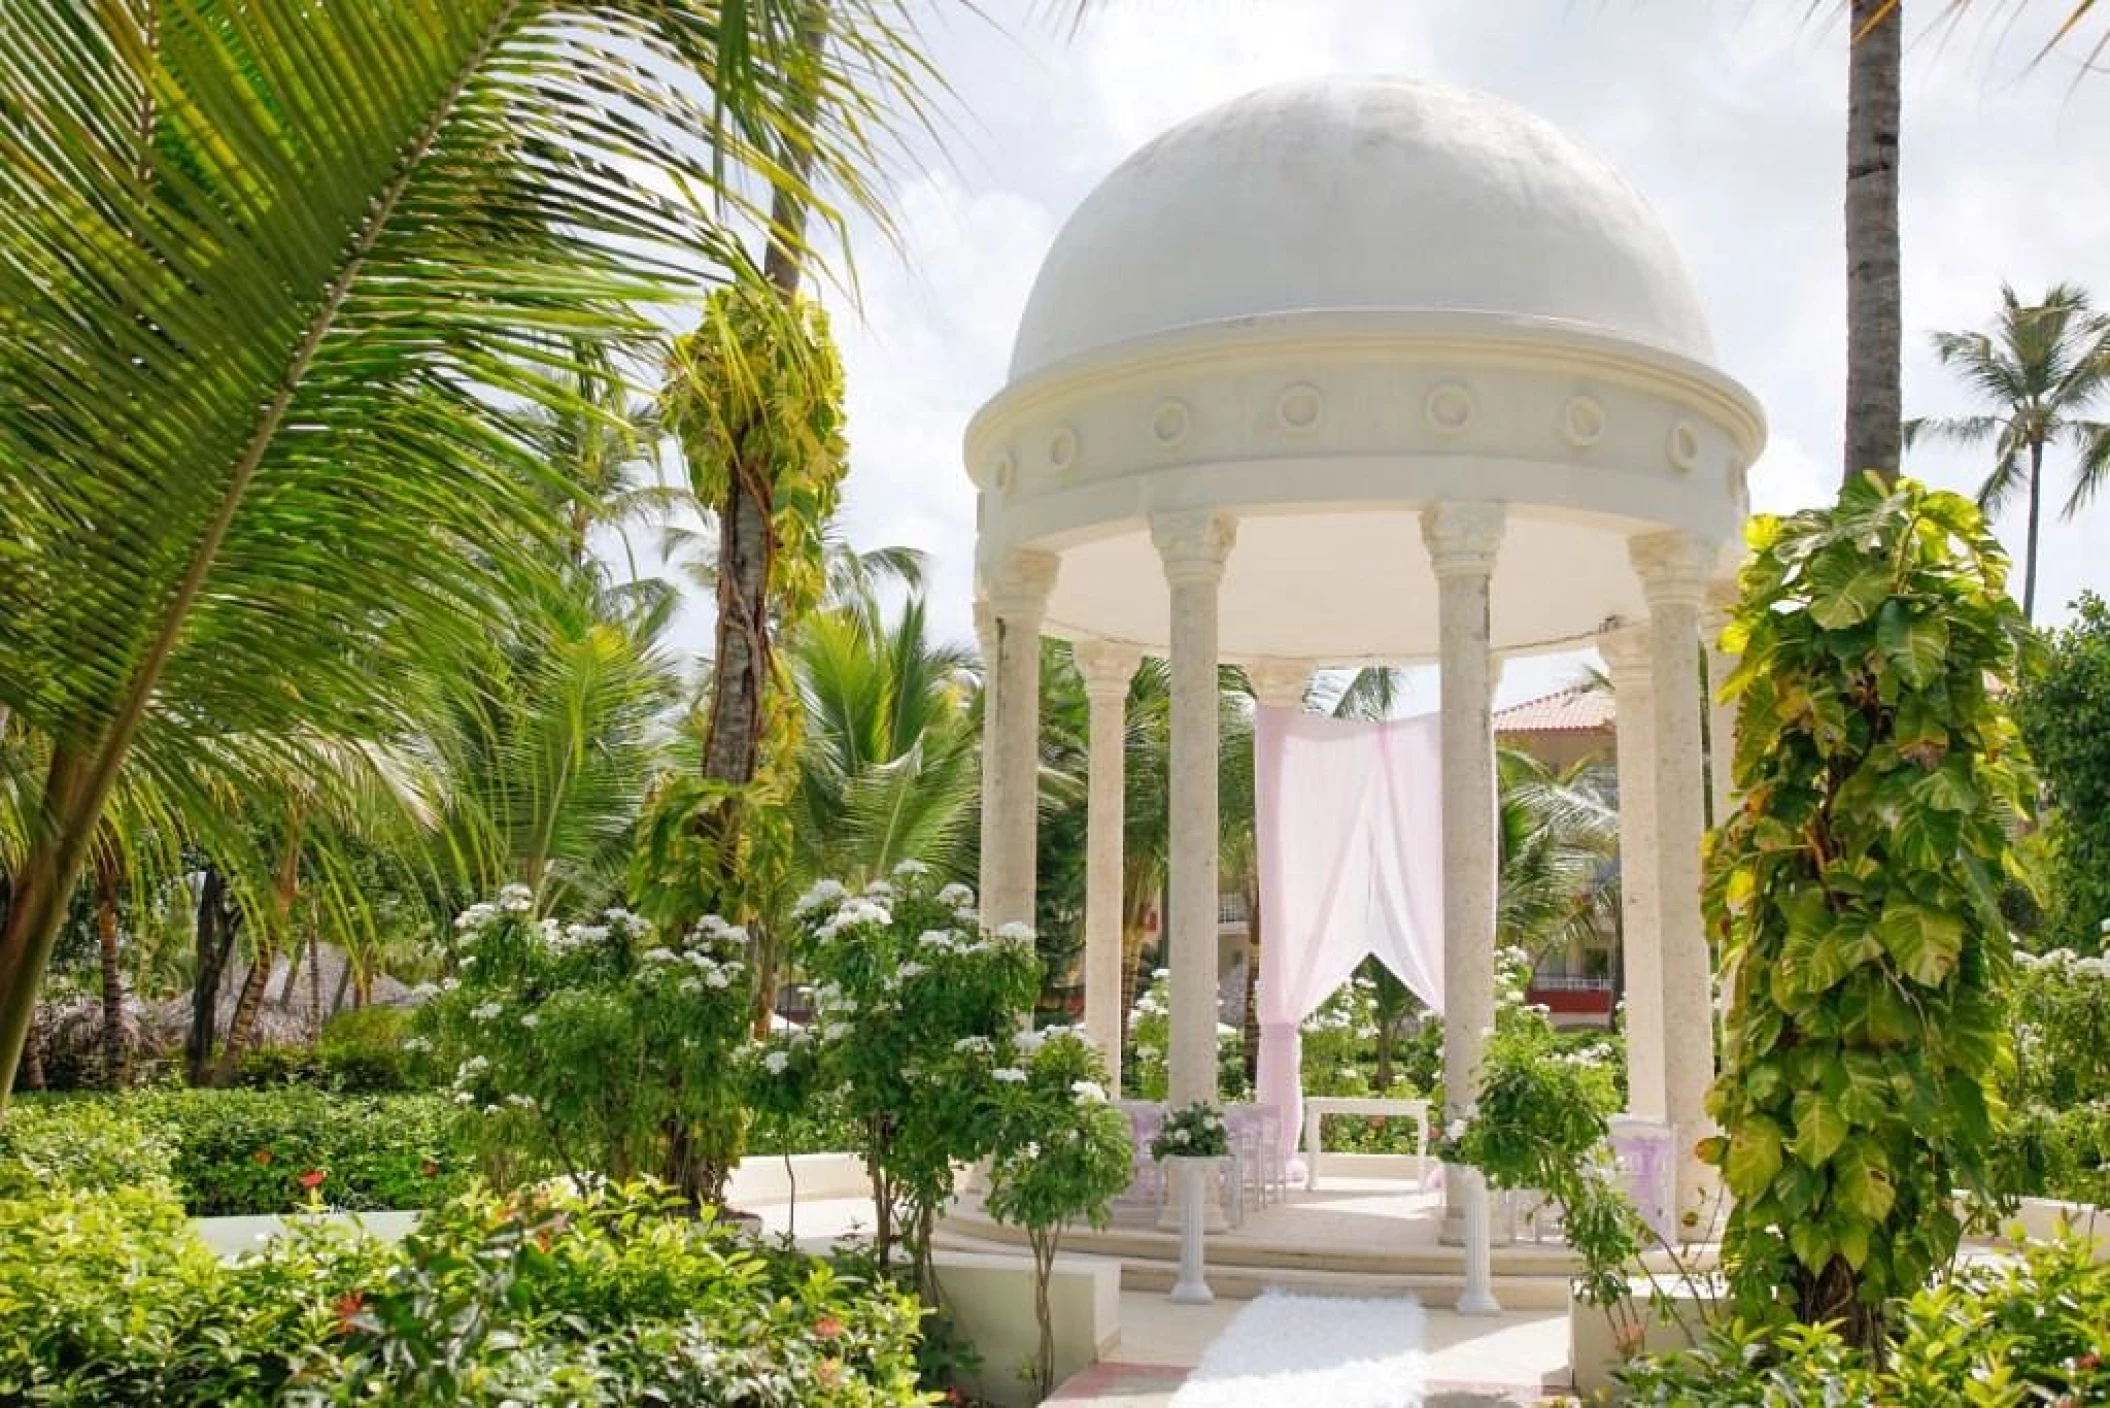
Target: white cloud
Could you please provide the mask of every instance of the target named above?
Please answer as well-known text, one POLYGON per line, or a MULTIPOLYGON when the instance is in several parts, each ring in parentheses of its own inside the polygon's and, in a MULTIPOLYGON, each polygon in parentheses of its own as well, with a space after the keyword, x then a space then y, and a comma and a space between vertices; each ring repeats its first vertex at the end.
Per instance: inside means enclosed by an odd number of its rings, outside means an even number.
MULTIPOLYGON (((1049 241, 1083 194, 1136 145, 1200 109, 1269 82, 1339 71, 1395 71, 1495 92, 1539 112, 1607 155, 1654 204, 1683 248, 1715 327, 1719 361, 1765 404, 1773 442, 1751 479, 1757 507, 1788 510, 1831 496, 1843 415, 1844 270, 1841 222, 1845 41, 1840 25, 1798 19, 1807 7, 1718 4, 1583 5, 1557 0, 1120 0, 1098 7, 1076 38, 1046 19, 1006 33, 937 6, 931 48, 964 107, 950 155, 902 182, 894 205, 908 264, 873 237, 857 241, 863 315, 837 311, 850 382, 853 456, 847 515, 853 542, 920 545, 937 558, 935 621, 952 638, 968 637, 973 503, 958 451, 967 417, 1003 381, 1013 325, 1049 241)), ((1977 325, 1991 316, 2003 277, 2029 291, 2057 278, 2081 282, 2110 302, 2110 186, 2101 180, 2092 137, 2110 123, 2110 76, 2072 85, 2068 66, 2024 67, 2040 38, 1995 45, 1990 31, 1964 29, 1946 45, 1919 37, 1908 52, 1905 163, 1907 411, 1960 412, 1968 402, 1924 350, 1929 328, 1977 325)), ((2042 602, 2060 604, 2085 584, 2110 589, 2110 562, 2090 550, 2110 521, 2100 508, 2071 525, 2047 523, 2042 602)), ((1969 488, 1981 468, 1966 454, 1915 456, 1914 469, 1944 484, 1969 488)))

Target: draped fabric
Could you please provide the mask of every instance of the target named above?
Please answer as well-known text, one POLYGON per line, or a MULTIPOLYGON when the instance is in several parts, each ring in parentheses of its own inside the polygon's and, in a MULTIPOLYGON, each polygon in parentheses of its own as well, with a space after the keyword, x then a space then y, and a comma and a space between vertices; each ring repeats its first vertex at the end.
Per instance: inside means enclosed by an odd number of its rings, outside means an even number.
POLYGON ((1443 1012, 1443 965, 1440 719, 1436 714, 1402 720, 1348 721, 1263 705, 1256 714, 1256 805, 1262 942, 1258 995, 1261 1041, 1258 1057, 1258 1099, 1281 1109, 1286 1154, 1294 1150, 1302 1115, 1300 1024, 1370 956, 1374 956, 1435 1013, 1443 1012))

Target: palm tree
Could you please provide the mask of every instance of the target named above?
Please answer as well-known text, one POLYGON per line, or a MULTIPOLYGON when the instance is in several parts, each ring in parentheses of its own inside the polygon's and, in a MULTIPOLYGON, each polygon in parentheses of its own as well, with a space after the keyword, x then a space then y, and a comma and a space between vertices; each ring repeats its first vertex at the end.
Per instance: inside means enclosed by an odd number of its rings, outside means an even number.
POLYGON ((538 609, 526 610, 507 635, 490 643, 466 688, 449 699, 443 724, 426 742, 440 814, 438 860, 451 892, 486 896, 508 882, 525 884, 546 912, 583 912, 620 896, 636 819, 666 736, 665 715, 678 696, 678 677, 660 642, 671 617, 672 599, 655 597, 618 615, 606 614, 610 601, 582 574, 538 609))
POLYGON ((2069 520, 2110 477, 2110 422, 2090 419, 2088 414, 2110 397, 2110 318, 2095 312, 2085 291, 2068 284, 2053 285, 2037 303, 2024 306, 2011 286, 2003 285, 2001 311, 1993 332, 1937 332, 1932 335, 1936 352, 1992 410, 1987 414, 1948 418, 1919 418, 1903 426, 1907 445, 1928 437, 1993 449, 1994 466, 1976 492, 1981 508, 1996 514, 2020 490, 2027 500, 2023 606, 2025 618, 2032 620, 2036 585, 2045 451, 2054 444, 2066 444, 2076 457, 2074 486, 2059 513, 2069 520))
POLYGON ((886 2, 856 0, 824 53, 775 6, 680 4, 659 0, 241 0, 18 0, 0 17, 0 357, 0 704, 54 744, 0 936, 0 1102, 13 1082, 38 984, 110 791, 128 762, 156 778, 194 819, 212 816, 186 756, 210 729, 299 740, 378 736, 405 724, 417 695, 543 570, 532 547, 555 532, 535 486, 541 455, 517 408, 578 406, 570 339, 623 340, 653 332, 648 306, 693 298, 709 272, 746 264, 729 230, 777 196, 804 211, 818 181, 870 205, 864 170, 921 73, 886 2))
POLYGON ((883 877, 902 860, 917 860, 957 879, 973 876, 978 733, 972 713, 971 652, 931 641, 924 600, 912 594, 888 623, 869 605, 845 604, 809 617, 790 642, 790 669, 802 705, 803 736, 793 805, 798 852, 794 872, 802 883, 827 876, 866 881, 883 877))
POLYGON ((1902 106, 1902 0, 1849 0, 1851 41, 1849 55, 1845 198, 1845 236, 1847 275, 1847 375, 1843 478, 1849 483, 1868 470, 1894 481, 1900 462, 1902 293, 1898 185, 1902 106))

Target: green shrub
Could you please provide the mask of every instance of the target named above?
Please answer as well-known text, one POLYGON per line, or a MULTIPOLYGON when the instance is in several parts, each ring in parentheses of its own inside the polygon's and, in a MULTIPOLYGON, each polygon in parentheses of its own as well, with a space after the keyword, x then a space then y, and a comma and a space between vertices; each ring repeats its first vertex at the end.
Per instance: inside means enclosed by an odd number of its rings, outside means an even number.
POLYGON ((328 1225, 304 1225, 236 1262, 221 1262, 192 1234, 182 1209, 166 1195, 140 1190, 85 1194, 62 1190, 0 1204, 0 1402, 190 1406, 274 1402, 439 1404, 722 1405, 843 1408, 915 1402, 917 1308, 910 1297, 793 1252, 754 1247, 725 1227, 666 1216, 670 1203, 639 1189, 529 1204, 473 1195, 433 1211, 399 1248, 328 1225))
POLYGON ((306 1087, 267 1091, 180 1091, 145 1097, 172 1131, 176 1149, 173 1172, 180 1193, 195 1216, 280 1213, 307 1200, 300 1178, 315 1169, 326 1174, 319 1196, 331 1206, 354 1210, 425 1207, 461 1192, 472 1174, 472 1160, 457 1146, 455 1112, 440 1096, 341 1096, 306 1087))
POLYGON ((322 1069, 313 1050, 305 1046, 274 1045, 254 1047, 243 1051, 236 1060, 229 1084, 240 1089, 269 1090, 298 1085, 319 1087, 323 1082, 322 1069))
POLYGON ((349 1093, 399 1092, 425 1087, 412 1043, 413 1010, 396 1007, 368 1007, 340 1013, 323 1026, 314 1055, 323 1082, 333 1089, 349 1093))
POLYGON ((48 1188, 68 1188, 91 1193, 133 1187, 168 1191, 172 1186, 173 1145, 164 1127, 144 1117, 139 1107, 109 1097, 86 1095, 54 1097, 18 1096, 0 1123, 0 1199, 25 1197, 48 1188))
POLYGON ((314 1170, 325 1175, 316 1194, 329 1206, 353 1210, 421 1208, 461 1193, 471 1180, 474 1160, 458 1143, 455 1111, 439 1096, 341 1096, 313 1088, 295 1087, 273 1090, 176 1090, 18 1100, 0 1124, 0 1196, 17 1196, 46 1187, 94 1191, 130 1186, 171 1190, 195 1217, 285 1213, 309 1200, 300 1178, 314 1170))
POLYGON ((1890 1321, 1891 1334, 1881 1366, 1842 1340, 1833 1327, 1792 1324, 1764 1330, 1737 1323, 1719 1328, 1695 1350, 1636 1360, 1615 1373, 1637 1404, 1852 1404, 1944 1405, 1958 1403, 2010 1408, 2043 1403, 2080 1405, 2110 1401, 2110 1264, 2092 1262, 2084 1244, 2070 1239, 2027 1247, 2018 1262, 1976 1263, 1902 1301, 1890 1321))

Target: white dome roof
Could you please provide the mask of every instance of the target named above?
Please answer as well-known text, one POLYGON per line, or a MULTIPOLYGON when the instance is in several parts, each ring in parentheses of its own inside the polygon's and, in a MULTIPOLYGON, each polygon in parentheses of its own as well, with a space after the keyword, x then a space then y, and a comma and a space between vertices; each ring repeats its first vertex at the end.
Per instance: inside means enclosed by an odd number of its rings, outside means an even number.
POLYGON ((1707 362, 1712 342, 1694 287, 1676 248, 1645 201, 1606 162, 1539 118, 1499 98, 1401 79, 1356 77, 1293 82, 1263 89, 1200 114, 1136 151, 1093 191, 1059 233, 1032 290, 1013 351, 1013 380, 1075 355, 1193 324, 1322 310, 1458 311, 1573 322, 1707 362))

